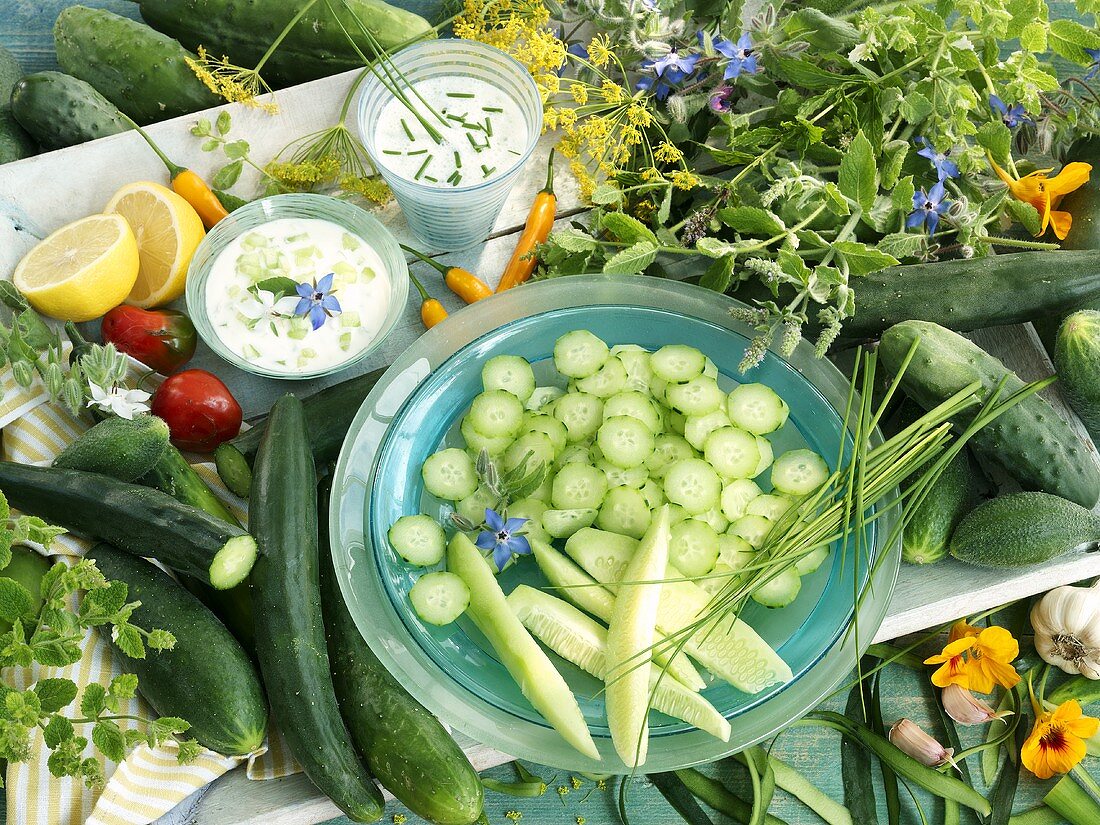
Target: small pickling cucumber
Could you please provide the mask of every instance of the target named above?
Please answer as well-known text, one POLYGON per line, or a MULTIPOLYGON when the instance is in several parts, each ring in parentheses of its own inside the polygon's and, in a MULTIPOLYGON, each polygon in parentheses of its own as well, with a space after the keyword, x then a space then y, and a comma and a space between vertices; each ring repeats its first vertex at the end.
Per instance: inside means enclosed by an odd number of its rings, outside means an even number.
POLYGON ((454 573, 439 571, 420 576, 410 589, 409 598, 416 613, 423 621, 440 626, 450 624, 464 613, 470 602, 470 592, 464 581, 454 573))
POLYGON ((985 567, 1015 567, 1042 563, 1077 547, 1100 539, 1100 518, 1089 510, 1062 498, 1042 492, 1028 492, 1003 495, 981 504, 964 517, 952 535, 950 545, 951 555, 962 561, 985 567))
POLYGON ((61 72, 44 71, 25 76, 16 85, 11 94, 11 114, 38 143, 45 150, 59 149, 127 131, 131 127, 116 106, 93 88, 89 83, 61 72))
MULTIPOLYGON (((424 514, 401 516, 389 529, 388 538, 395 551, 406 561, 417 566, 433 566, 442 560, 446 547, 446 537, 442 528, 436 520, 424 514)), ((485 517, 483 507, 478 519, 485 517)), ((476 524, 481 522, 471 520, 476 524)))
MULTIPOLYGON (((11 548, 11 558, 7 566, 0 570, 0 578, 11 579, 23 587, 31 596, 28 612, 21 618, 28 620, 38 615, 44 602, 41 591, 42 579, 52 566, 51 562, 44 556, 29 548, 16 545, 11 548)), ((11 631, 13 623, 6 618, 0 618, 0 635, 11 631)))
POLYGON ((14 117, 8 104, 12 90, 23 73, 16 58, 6 49, 0 46, 0 165, 30 156, 35 153, 34 142, 14 117))
MULTIPOLYGON (((1094 456, 1068 424, 1042 396, 1033 394, 1002 414, 993 422, 975 434, 970 443, 976 451, 996 462, 1023 487, 1057 495, 1091 509, 1100 497, 1100 470, 1094 456)), ((930 409, 976 381, 981 382, 983 399, 1004 380, 1002 399, 1023 388, 1024 383, 997 359, 961 335, 930 322, 906 321, 892 327, 883 334, 879 350, 880 361, 895 375, 913 343, 918 341, 915 355, 904 374, 900 385, 906 394, 925 409, 930 409)), ((959 414, 953 422, 958 428, 968 425, 977 413, 975 406, 959 414)))
POLYGON ((964 449, 951 461, 928 491, 924 499, 914 508, 904 529, 902 540, 902 558, 909 564, 925 564, 935 562, 946 556, 951 536, 958 524, 974 504, 975 479, 968 455, 964 449))
POLYGON ((1081 310, 1066 317, 1058 330, 1053 356, 1053 360, 1062 390, 1074 411, 1085 425, 1094 440, 1100 440, 1100 310, 1081 310))
POLYGON ((163 420, 153 415, 145 414, 129 419, 113 416, 100 421, 75 439, 55 458, 52 466, 105 474, 126 482, 133 482, 150 472, 169 447, 169 427, 163 420))

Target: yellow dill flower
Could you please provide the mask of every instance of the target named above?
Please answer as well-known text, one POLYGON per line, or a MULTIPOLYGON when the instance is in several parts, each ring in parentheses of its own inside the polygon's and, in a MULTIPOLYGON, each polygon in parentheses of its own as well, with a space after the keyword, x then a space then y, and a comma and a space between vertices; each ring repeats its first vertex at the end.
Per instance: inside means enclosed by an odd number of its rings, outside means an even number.
POLYGON ((656 208, 652 202, 648 200, 641 200, 633 208, 634 217, 644 223, 648 223, 652 218, 656 208))
POLYGON ((594 36, 589 43, 587 49, 590 62, 594 65, 601 68, 607 66, 612 57, 611 45, 609 38, 606 34, 601 33, 594 36))
POLYGON ((671 178, 672 183, 675 188, 683 190, 689 190, 699 185, 701 181, 699 177, 692 173, 686 170, 677 170, 672 173, 671 178))
POLYGON ((276 114, 280 109, 274 101, 261 102, 256 100, 256 95, 272 93, 271 89, 255 69, 247 69, 231 64, 226 56, 219 59, 211 57, 204 47, 199 45, 196 58, 186 57, 185 62, 192 71, 211 92, 229 102, 238 102, 251 107, 259 108, 270 114, 276 114))
POLYGON ((346 175, 341 178, 339 183, 341 190, 347 193, 358 195, 363 198, 378 204, 384 204, 390 199, 391 192, 387 184, 379 178, 346 175))
POLYGON ((581 788, 584 784, 582 780, 575 776, 570 776, 570 783, 575 790, 581 788))
POLYGON ((340 171, 340 164, 338 159, 332 156, 294 162, 272 161, 266 165, 265 172, 286 186, 293 189, 308 189, 320 184, 334 182, 340 171))
POLYGON ((666 140, 661 142, 654 150, 654 156, 656 160, 668 163, 676 163, 682 161, 684 156, 681 150, 666 140))
POLYGON ((650 182, 661 178, 661 174, 657 168, 651 166, 641 171, 641 176, 643 181, 650 182))
POLYGON ((631 103, 627 110, 627 119, 632 124, 641 127, 649 127, 654 121, 652 112, 646 107, 636 103, 631 103))
POLYGON ((623 143, 628 146, 635 146, 640 144, 644 138, 643 132, 638 128, 632 125, 626 125, 621 128, 620 132, 620 136, 623 143))
POLYGON ((577 116, 576 111, 570 108, 564 108, 559 111, 558 121, 562 129, 567 129, 573 126, 577 123, 577 116))
POLYGON ((570 85, 570 93, 573 99, 577 104, 582 105, 586 104, 588 101, 589 95, 587 86, 581 83, 574 83, 570 85))
POLYGON ((583 200, 589 200, 596 187, 596 182, 585 165, 578 160, 573 160, 570 164, 570 169, 578 183, 580 195, 583 200))
POLYGON ((627 99, 628 94, 624 88, 610 80, 604 80, 601 85, 601 91, 603 99, 608 103, 614 105, 620 104, 627 99))

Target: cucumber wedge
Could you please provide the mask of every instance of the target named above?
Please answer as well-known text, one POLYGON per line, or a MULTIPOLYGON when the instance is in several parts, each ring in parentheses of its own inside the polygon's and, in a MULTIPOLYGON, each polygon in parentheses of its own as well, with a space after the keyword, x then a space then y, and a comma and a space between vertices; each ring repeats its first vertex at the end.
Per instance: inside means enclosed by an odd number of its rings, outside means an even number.
MULTIPOLYGON (((615 597, 567 557, 546 543, 535 540, 531 542, 535 560, 550 584, 561 589, 560 595, 602 621, 609 623, 615 602, 615 597)), ((653 659, 658 665, 667 666, 667 674, 691 690, 697 692, 705 688, 706 684, 688 658, 682 653, 670 657, 667 651, 654 650, 653 659)))
MULTIPOLYGON (((599 679, 605 679, 607 629, 564 600, 525 585, 519 585, 508 597, 509 605, 526 628, 545 645, 559 655, 599 679)), ((729 722, 702 696, 665 675, 662 680, 660 667, 652 664, 649 676, 653 709, 672 717, 680 719, 727 742, 732 731, 729 722)))
POLYGON ((624 764, 633 768, 645 763, 648 750, 648 724, 650 663, 662 586, 659 580, 663 578, 667 567, 670 538, 669 508, 666 504, 658 512, 625 570, 616 600, 608 628, 605 685, 607 717, 613 743, 624 764))
POLYGON ((509 608, 504 594, 481 553, 465 535, 458 533, 449 543, 447 560, 449 571, 461 577, 469 588, 471 596, 467 614, 493 647, 527 699, 567 741, 581 753, 596 761, 601 759, 576 700, 564 679, 550 660, 509 608))

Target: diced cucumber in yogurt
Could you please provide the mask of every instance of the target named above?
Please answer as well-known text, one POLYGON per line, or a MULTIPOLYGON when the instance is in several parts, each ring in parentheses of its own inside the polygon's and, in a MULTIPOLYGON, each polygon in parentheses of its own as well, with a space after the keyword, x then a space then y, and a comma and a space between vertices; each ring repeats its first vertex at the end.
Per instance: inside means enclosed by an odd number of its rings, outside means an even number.
POLYGON ((267 247, 269 244, 269 239, 264 234, 257 232, 250 232, 243 237, 241 243, 242 247, 252 249, 267 247))
POLYGON ((350 233, 344 233, 342 240, 342 245, 345 250, 357 250, 362 244, 361 239, 350 233))
POLYGON ((360 314, 356 311, 344 311, 338 316, 340 325, 341 327, 352 328, 361 326, 360 314))
POLYGON ((288 332, 288 337, 297 340, 304 339, 311 329, 311 324, 307 318, 303 318, 295 317, 290 320, 290 324, 288 332))
POLYGON ((360 279, 364 282, 370 282, 376 277, 376 273, 374 269, 368 266, 369 267, 363 267, 360 273, 360 279))

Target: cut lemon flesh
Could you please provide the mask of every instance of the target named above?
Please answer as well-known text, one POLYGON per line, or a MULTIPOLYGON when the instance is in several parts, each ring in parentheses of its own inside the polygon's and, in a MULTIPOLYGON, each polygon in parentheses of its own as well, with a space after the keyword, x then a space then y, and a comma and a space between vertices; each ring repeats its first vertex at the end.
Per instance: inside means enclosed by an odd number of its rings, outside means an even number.
POLYGON ((189 263, 205 233, 201 220, 187 201, 171 190, 155 182, 138 182, 125 186, 116 193, 104 211, 118 214, 125 218, 133 231, 138 244, 140 263, 139 274, 125 302, 146 309, 169 302, 183 295, 189 263))
POLYGON ((64 226, 50 235, 29 251, 16 268, 12 281, 34 308, 45 315, 64 320, 85 321, 97 318, 124 301, 138 278, 139 262, 138 246, 133 232, 124 218, 118 215, 94 215, 64 226))

